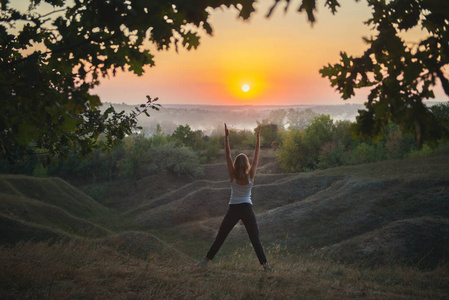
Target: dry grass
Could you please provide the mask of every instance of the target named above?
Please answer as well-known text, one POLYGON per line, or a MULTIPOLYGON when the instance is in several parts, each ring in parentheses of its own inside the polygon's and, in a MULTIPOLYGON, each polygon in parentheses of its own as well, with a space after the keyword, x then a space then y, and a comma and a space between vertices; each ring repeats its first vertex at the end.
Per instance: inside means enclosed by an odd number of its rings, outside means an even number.
POLYGON ((320 171, 318 173, 323 175, 332 176, 356 176, 360 178, 396 179, 407 180, 449 180, 449 172, 447 171, 449 166, 448 154, 442 154, 433 156, 418 158, 390 160, 367 164, 334 168, 320 171))
POLYGON ((0 196, 9 195, 16 198, 17 203, 24 200, 39 202, 60 208, 73 216, 88 219, 94 218, 107 212, 109 210, 90 197, 60 178, 41 178, 19 175, 11 175, 2 174, 0 177, 0 196))
POLYGON ((42 298, 55 299, 211 299, 348 299, 352 298, 375 299, 446 299, 449 291, 449 272, 447 266, 441 265, 430 272, 406 267, 393 267, 365 268, 334 263, 307 256, 294 256, 278 245, 266 250, 277 273, 266 274, 262 272, 250 247, 239 249, 230 255, 213 262, 208 269, 200 269, 194 266, 193 260, 175 251, 150 252, 146 259, 140 259, 104 246, 84 240, 75 242, 50 244, 46 243, 24 243, 11 247, 0 247, 0 284, 1 288, 0 293, 4 299, 42 298))
MULTIPOLYGON (((68 231, 62 224, 65 216, 40 208, 52 205, 81 219, 100 224, 119 233, 100 239, 78 239, 71 236, 71 242, 18 243, 13 246, 0 246, 0 299, 106 299, 352 299, 449 299, 449 265, 444 260, 447 256, 447 248, 442 248, 436 258, 442 258, 434 268, 428 269, 386 263, 379 265, 377 260, 367 268, 367 258, 341 263, 325 258, 322 246, 340 245, 336 254, 346 253, 352 258, 356 256, 350 251, 367 250, 372 243, 385 247, 401 256, 406 252, 417 253, 418 245, 433 247, 447 240, 448 212, 449 161, 447 155, 422 159, 382 162, 361 166, 339 168, 304 174, 260 174, 254 193, 262 240, 266 245, 267 256, 277 273, 263 274, 251 247, 240 247, 249 243, 242 225, 236 227, 208 269, 199 269, 193 266, 211 243, 227 206, 228 182, 219 178, 198 181, 188 184, 166 186, 161 193, 149 193, 155 186, 146 186, 148 181, 137 183, 136 193, 125 199, 116 213, 103 207, 84 195, 67 196, 74 189, 66 184, 57 189, 49 189, 58 181, 53 179, 43 181, 22 177, 8 177, 0 181, 0 195, 10 195, 12 200, 3 202, 0 216, 9 227, 3 226, 3 235, 35 235, 44 224, 50 229, 68 231), (169 222, 152 234, 131 231, 130 220, 139 221, 145 217, 153 223, 169 222), (200 206, 202 215, 196 215, 189 208, 200 206), (396 241, 403 241, 404 251, 394 246, 396 241), (217 208, 218 203, 223 206, 223 212, 217 208), (26 217, 33 212, 40 215, 26 217)), ((209 167, 211 174, 222 167, 213 165, 209 167)), ((152 228, 141 225, 145 232, 152 228)))

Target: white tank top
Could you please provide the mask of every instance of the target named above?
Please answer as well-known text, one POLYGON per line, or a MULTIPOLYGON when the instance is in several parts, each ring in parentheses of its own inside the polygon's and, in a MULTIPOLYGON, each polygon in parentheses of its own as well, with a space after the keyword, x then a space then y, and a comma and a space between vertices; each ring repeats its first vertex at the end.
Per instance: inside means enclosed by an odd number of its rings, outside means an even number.
POLYGON ((235 178, 232 180, 231 185, 231 195, 230 199, 229 204, 239 204, 246 203, 253 204, 251 200, 251 192, 253 185, 253 184, 248 176, 248 179, 249 183, 244 185, 238 184, 236 182, 235 178))

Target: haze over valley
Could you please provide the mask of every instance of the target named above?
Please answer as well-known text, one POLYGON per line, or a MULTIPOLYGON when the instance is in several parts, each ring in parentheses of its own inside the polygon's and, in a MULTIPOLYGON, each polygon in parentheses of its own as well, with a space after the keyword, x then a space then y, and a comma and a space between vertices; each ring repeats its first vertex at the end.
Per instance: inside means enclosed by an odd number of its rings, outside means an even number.
MULTIPOLYGON (((273 115, 273 111, 285 111, 285 113, 290 111, 301 112, 306 110, 310 110, 317 114, 329 114, 335 121, 342 120, 348 120, 353 122, 358 114, 358 110, 363 109, 364 106, 360 104, 316 105, 276 106, 277 105, 264 106, 250 105, 232 106, 210 105, 187 105, 165 104, 161 103, 162 107, 159 111, 149 111, 151 117, 149 118, 143 115, 139 117, 139 125, 143 127, 143 132, 150 135, 156 131, 157 124, 161 125, 162 130, 166 133, 170 134, 175 130, 178 125, 184 125, 188 124, 193 130, 202 130, 206 135, 217 134, 222 134, 223 124, 226 123, 233 128, 241 130, 245 129, 252 130, 257 127, 257 123, 267 119, 270 122, 274 122, 273 115)), ((103 107, 109 107, 110 104, 118 111, 124 110, 129 113, 135 106, 126 104, 108 103, 104 103, 103 107)), ((283 119, 285 130, 289 126, 287 114, 283 119)))

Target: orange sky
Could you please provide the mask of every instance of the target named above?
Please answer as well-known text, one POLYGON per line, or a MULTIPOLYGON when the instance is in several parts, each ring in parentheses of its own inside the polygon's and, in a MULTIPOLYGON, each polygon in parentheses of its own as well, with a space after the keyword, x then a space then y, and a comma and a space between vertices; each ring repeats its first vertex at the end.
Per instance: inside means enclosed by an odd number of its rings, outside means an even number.
POLYGON ((199 49, 190 51, 182 50, 178 53, 173 50, 155 53, 156 67, 147 69, 142 77, 124 73, 103 82, 95 91, 104 101, 113 102, 137 103, 144 102, 145 96, 160 97, 160 104, 247 104, 260 105, 343 104, 338 95, 329 85, 328 80, 321 77, 318 71, 323 65, 337 61, 341 49, 353 54, 360 54, 364 50, 362 36, 369 34, 367 27, 361 23, 369 17, 369 10, 365 4, 352 1, 343 1, 342 10, 334 17, 323 7, 319 7, 318 21, 312 28, 306 20, 305 14, 297 14, 298 1, 292 3, 289 12, 285 15, 281 4, 269 19, 264 17, 272 1, 264 1, 266 6, 258 5, 256 14, 248 21, 236 20, 237 10, 221 9, 213 11, 211 20, 214 30, 214 37, 203 35, 199 49), (244 93, 241 88, 246 83, 251 89, 244 93))
MULTIPOLYGON (((236 20, 238 12, 234 9, 220 9, 212 11, 211 22, 214 29, 214 36, 203 35, 198 49, 189 51, 182 49, 177 53, 173 50, 159 52, 154 51, 156 67, 146 69, 146 73, 140 77, 130 73, 120 73, 111 79, 103 79, 94 92, 100 96, 103 102, 138 104, 146 102, 146 95, 160 98, 159 104, 196 104, 229 105, 241 104, 264 105, 339 104, 345 103, 330 85, 328 79, 321 77, 318 71, 322 66, 339 61, 339 51, 345 51, 351 55, 361 55, 366 47, 362 41, 362 37, 374 34, 363 22, 369 18, 370 12, 365 1, 340 0, 342 7, 334 17, 324 6, 324 1, 318 1, 317 21, 313 27, 307 22, 305 13, 296 13, 300 1, 292 0, 288 14, 284 14, 282 3, 268 20, 265 15, 274 0, 260 0, 256 7, 257 11, 249 21, 236 20), (250 88, 248 92, 243 92, 242 87, 246 83, 250 88)), ((352 103, 363 103, 368 91, 358 91, 353 99, 346 101, 352 103)), ((436 92, 438 100, 448 100, 439 86, 436 92)), ((406 36, 416 42, 416 32, 406 36)))

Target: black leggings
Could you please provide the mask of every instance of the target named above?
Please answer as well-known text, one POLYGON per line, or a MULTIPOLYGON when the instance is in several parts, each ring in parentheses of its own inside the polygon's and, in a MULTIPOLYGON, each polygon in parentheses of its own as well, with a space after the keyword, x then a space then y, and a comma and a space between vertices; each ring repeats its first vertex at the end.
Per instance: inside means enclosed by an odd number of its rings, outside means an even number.
POLYGON ((259 239, 259 233, 258 226, 256 220, 255 215, 252 209, 252 205, 248 203, 241 204, 231 204, 222 222, 215 240, 206 256, 207 258, 212 260, 220 248, 230 232, 240 219, 242 220, 258 258, 260 263, 263 264, 267 262, 261 243, 259 239))

